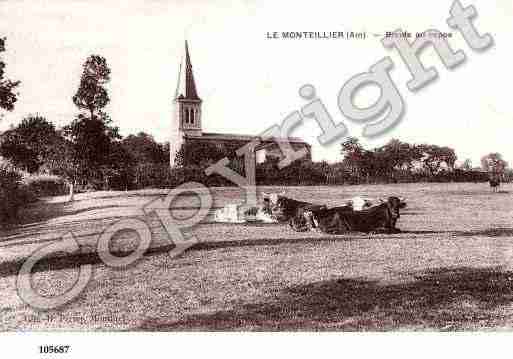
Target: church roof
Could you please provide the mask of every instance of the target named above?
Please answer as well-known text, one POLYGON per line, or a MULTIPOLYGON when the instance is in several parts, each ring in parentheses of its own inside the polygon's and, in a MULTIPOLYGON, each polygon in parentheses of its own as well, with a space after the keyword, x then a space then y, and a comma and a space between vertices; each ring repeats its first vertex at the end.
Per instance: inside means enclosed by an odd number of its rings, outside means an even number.
POLYGON ((178 81, 176 90, 175 95, 175 99, 200 100, 200 99, 197 93, 191 61, 187 41, 185 41, 185 58, 180 65, 178 77, 178 81))
POLYGON ((283 138, 269 139, 263 140, 261 136, 246 135, 236 134, 212 133, 202 133, 202 136, 185 136, 188 138, 196 140, 202 140, 225 141, 242 141, 249 142, 255 139, 260 139, 261 142, 281 142, 298 143, 310 145, 300 138, 293 137, 283 138))

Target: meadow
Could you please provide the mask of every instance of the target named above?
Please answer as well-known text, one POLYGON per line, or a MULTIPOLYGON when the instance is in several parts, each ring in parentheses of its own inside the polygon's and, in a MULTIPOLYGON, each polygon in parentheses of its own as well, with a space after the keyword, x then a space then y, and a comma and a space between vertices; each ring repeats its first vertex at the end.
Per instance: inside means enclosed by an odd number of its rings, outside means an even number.
MULTIPOLYGON (((166 190, 149 190, 125 192, 99 192, 79 194, 73 203, 64 203, 61 197, 47 198, 26 208, 21 223, 0 232, 0 330, 138 330, 179 331, 203 330, 286 331, 491 330, 510 329, 513 325, 513 207, 512 203, 513 185, 504 183, 499 193, 492 193, 487 184, 480 183, 412 184, 299 187, 267 187, 259 189, 266 192, 282 192, 293 198, 336 206, 346 198, 358 195, 375 198, 393 195, 406 197, 407 206, 398 222, 401 233, 328 235, 315 232, 296 233, 284 224, 217 224, 209 217, 191 230, 201 242, 174 259, 168 255, 170 244, 160 222, 153 215, 144 215, 142 209, 144 205, 166 194, 166 190), (73 285, 80 264, 93 264, 93 278, 81 295, 62 308, 45 312, 32 309, 17 296, 16 275, 25 258, 35 249, 58 240, 70 231, 83 246, 82 251, 74 255, 56 255, 40 262, 33 276, 34 286, 43 294, 52 296, 73 285), (133 216, 142 219, 150 226, 153 238, 152 247, 144 257, 127 268, 114 269, 102 264, 95 252, 96 239, 111 223, 133 216)), ((236 188, 213 188, 214 208, 241 201, 243 192, 236 188)), ((112 249, 122 254, 135 248, 138 238, 133 231, 120 231, 112 242, 112 249)), ((199 202, 195 197, 182 197, 172 205, 177 215, 190 213, 199 202)))

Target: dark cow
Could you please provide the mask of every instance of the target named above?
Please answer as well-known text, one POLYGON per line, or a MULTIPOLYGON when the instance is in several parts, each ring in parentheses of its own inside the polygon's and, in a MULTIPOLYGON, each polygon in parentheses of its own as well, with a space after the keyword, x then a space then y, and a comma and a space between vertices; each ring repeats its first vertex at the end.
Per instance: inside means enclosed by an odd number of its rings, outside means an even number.
POLYGON ((299 231, 305 231, 312 230, 316 228, 326 233, 335 233, 340 226, 340 220, 342 218, 339 214, 355 212, 354 211, 351 205, 349 205, 331 208, 324 206, 321 208, 310 208, 306 207, 298 208, 296 216, 291 219, 289 223, 294 230, 299 231))
POLYGON ((489 181, 490 187, 491 187, 493 192, 498 192, 500 185, 500 180, 497 178, 490 178, 489 181))
POLYGON ((355 211, 349 206, 345 206, 332 208, 312 209, 304 208, 300 209, 301 215, 305 220, 297 219, 296 223, 304 223, 300 230, 306 230, 312 228, 317 228, 323 232, 327 233, 338 234, 350 232, 369 232, 382 229, 390 233, 399 232, 400 230, 396 228, 396 223, 400 216, 399 209, 405 207, 405 202, 401 201, 398 197, 389 197, 387 201, 373 207, 359 211, 355 211))
POLYGON ((277 220, 281 222, 289 222, 292 226, 291 220, 298 217, 298 213, 302 213, 302 209, 317 210, 327 207, 323 205, 316 205, 309 202, 295 200, 281 195, 273 194, 274 198, 264 198, 264 203, 269 206, 273 217, 277 220))

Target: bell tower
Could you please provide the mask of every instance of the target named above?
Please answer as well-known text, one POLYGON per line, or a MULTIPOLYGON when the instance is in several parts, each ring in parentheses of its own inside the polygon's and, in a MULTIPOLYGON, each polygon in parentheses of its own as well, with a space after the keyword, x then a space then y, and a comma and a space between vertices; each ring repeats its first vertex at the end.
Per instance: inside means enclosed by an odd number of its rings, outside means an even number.
POLYGON ((176 154, 180 149, 185 140, 184 137, 198 137, 202 135, 201 112, 201 105, 202 101, 199 97, 197 93, 187 41, 185 43, 185 57, 180 66, 177 86, 173 103, 174 111, 172 127, 172 132, 170 140, 170 166, 174 167, 176 154))

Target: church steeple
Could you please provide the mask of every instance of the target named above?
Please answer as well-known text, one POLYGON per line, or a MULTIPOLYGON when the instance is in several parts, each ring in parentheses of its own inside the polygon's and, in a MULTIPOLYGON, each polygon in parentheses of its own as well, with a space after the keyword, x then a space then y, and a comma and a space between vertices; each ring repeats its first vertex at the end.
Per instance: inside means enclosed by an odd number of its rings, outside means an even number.
POLYGON ((199 98, 196 87, 187 40, 185 43, 185 55, 179 67, 178 81, 173 102, 174 108, 174 114, 172 122, 172 129, 170 141, 170 164, 174 167, 176 155, 180 149, 185 137, 202 137, 201 106, 202 100, 199 98))
POLYGON ((175 97, 177 99, 200 100, 200 99, 197 93, 191 61, 189 52, 188 43, 189 42, 185 41, 185 56, 184 63, 182 62, 180 66, 178 81, 175 97))

